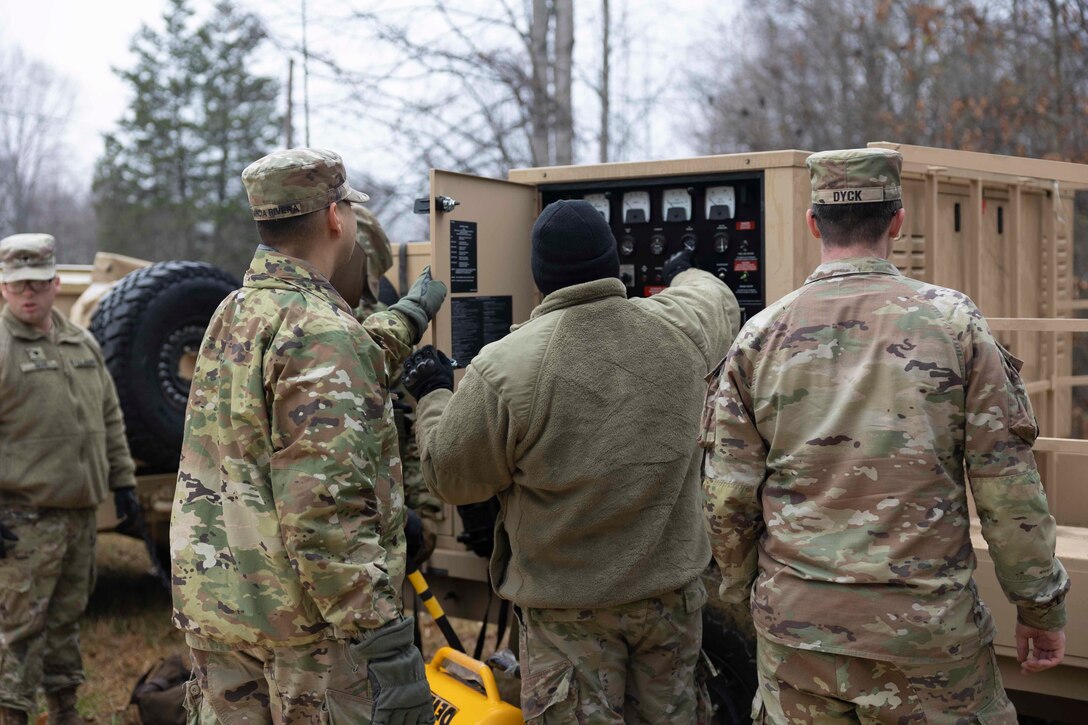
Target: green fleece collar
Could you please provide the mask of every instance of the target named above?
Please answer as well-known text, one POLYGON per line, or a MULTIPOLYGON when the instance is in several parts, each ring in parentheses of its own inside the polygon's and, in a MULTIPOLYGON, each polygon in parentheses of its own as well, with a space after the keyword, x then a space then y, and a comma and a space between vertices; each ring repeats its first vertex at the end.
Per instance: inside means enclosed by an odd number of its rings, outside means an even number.
MULTIPOLYGON (((626 300, 626 287, 621 280, 613 278, 604 278, 562 288, 546 296, 541 303, 531 312, 530 321, 548 313, 565 308, 597 301, 610 297, 620 297, 626 300)), ((521 326, 516 324, 511 330, 521 326)))
MULTIPOLYGON (((9 307, 5 307, 0 314, 14 337, 24 340, 32 341, 47 338, 48 334, 21 321, 14 315, 9 307)), ((85 334, 83 330, 69 321, 58 311, 54 309, 51 313, 53 325, 56 332, 56 342, 61 343, 78 343, 83 341, 85 334)))
POLYGON ((351 309, 332 285, 314 266, 303 260, 282 254, 262 245, 258 247, 250 266, 244 277, 243 287, 255 289, 293 289, 316 296, 345 312, 351 315, 351 309))

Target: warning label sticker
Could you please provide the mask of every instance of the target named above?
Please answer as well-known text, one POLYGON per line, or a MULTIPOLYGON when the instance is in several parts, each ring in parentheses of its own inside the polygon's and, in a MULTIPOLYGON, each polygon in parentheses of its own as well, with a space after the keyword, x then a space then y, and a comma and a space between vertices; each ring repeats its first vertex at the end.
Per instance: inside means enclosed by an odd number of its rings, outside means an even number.
POLYGON ((737 221, 736 224, 736 230, 741 231, 751 231, 756 229, 756 221, 737 221))
POLYGON ((733 268, 735 272, 756 272, 759 268, 759 264, 757 259, 735 259, 733 268))

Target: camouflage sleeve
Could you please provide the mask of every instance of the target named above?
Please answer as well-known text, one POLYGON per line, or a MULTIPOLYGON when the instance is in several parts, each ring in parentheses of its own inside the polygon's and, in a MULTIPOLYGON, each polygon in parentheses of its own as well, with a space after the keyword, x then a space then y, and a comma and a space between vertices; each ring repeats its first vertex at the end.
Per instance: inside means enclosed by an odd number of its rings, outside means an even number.
POLYGON ((399 616, 399 600, 389 576, 391 554, 382 546, 382 511, 388 508, 392 489, 388 463, 382 460, 382 439, 372 431, 379 430, 385 415, 385 395, 371 362, 359 355, 350 336, 336 331, 310 335, 270 348, 266 355, 266 390, 271 391, 270 410, 272 442, 271 484, 285 549, 302 584, 325 620, 345 634, 379 626, 399 616))
POLYGON ((385 354, 386 378, 391 381, 398 378, 403 363, 412 352, 414 335, 412 326, 404 317, 395 311, 385 310, 367 316, 360 322, 371 338, 381 347, 385 354))
POLYGON ((708 370, 724 358, 740 327, 740 309, 734 293, 726 284, 708 272, 693 268, 678 274, 669 288, 648 298, 634 298, 631 302, 663 318, 676 327, 696 345, 706 361, 708 370))
POLYGON ((1031 448, 1039 432, 1028 396, 1019 375, 1020 361, 1010 355, 994 339, 984 319, 975 311, 970 320, 964 354, 966 372, 966 433, 965 462, 976 507, 1000 585, 1010 601, 1017 606, 1020 621, 1030 626, 1046 630, 1063 629, 1066 619, 1064 598, 1069 586, 1069 577, 1055 555, 1056 523, 1049 509, 1031 448))
POLYGON ((108 370, 97 342, 87 333, 90 346, 98 361, 103 393, 102 407, 107 459, 109 463, 109 489, 114 490, 135 487, 135 465, 128 447, 123 416, 114 382, 108 370))
MULTIPOLYGON (((757 543, 764 529, 760 489, 766 475, 767 446, 756 428, 750 387, 752 366, 742 342, 738 342, 720 366, 710 375, 700 443, 706 450, 703 467, 703 484, 706 520, 714 557, 722 571, 721 599, 728 603, 746 603, 757 568, 757 543)), ((750 333, 744 333, 747 342, 752 338, 750 333)))
POLYGON ((423 476, 428 488, 445 501, 455 505, 485 501, 513 484, 514 452, 519 438, 515 422, 504 400, 471 363, 455 394, 441 389, 425 396, 417 405, 416 435, 419 447, 423 476))

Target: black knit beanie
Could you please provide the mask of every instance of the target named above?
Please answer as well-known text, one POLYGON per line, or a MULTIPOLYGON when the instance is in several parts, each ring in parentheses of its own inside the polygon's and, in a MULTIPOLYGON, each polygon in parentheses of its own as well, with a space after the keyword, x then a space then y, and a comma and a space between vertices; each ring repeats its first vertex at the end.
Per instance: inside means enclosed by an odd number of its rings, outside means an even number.
POLYGON ((601 214, 588 202, 581 200, 561 200, 548 205, 536 220, 531 233, 532 252, 531 264, 534 280, 540 291, 546 295, 564 287, 603 278, 619 278, 619 261, 616 242, 611 230, 601 214))

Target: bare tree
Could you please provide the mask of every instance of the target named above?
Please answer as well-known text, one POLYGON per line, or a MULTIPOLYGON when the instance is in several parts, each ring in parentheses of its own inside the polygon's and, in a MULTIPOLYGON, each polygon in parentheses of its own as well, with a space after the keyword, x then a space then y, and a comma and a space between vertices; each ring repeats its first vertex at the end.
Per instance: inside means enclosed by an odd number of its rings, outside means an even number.
POLYGON ((1088 0, 771 0, 745 7, 745 45, 716 49, 717 67, 729 67, 728 59, 739 59, 723 77, 693 74, 691 85, 706 102, 693 130, 702 150, 718 152, 787 147, 815 149, 856 145, 880 139, 999 153, 1087 160, 1088 72, 1088 0))
POLYGON ((45 200, 44 190, 69 174, 62 173, 63 156, 62 137, 67 128, 73 105, 73 91, 71 83, 44 64, 29 58, 19 48, 0 48, 0 236, 16 232, 31 231, 33 226, 40 224, 45 200))
POLYGON ((57 257, 61 263, 90 263, 96 251, 95 211, 89 201, 87 181, 78 179, 71 167, 63 141, 74 103, 73 84, 46 65, 29 58, 17 47, 0 48, 0 237, 19 232, 42 232, 52 234, 58 240, 57 257))

